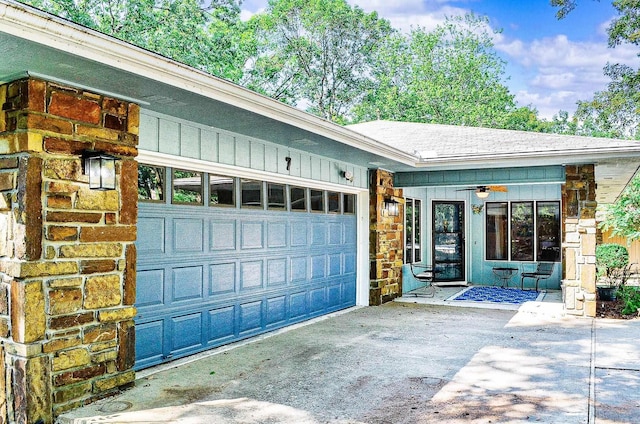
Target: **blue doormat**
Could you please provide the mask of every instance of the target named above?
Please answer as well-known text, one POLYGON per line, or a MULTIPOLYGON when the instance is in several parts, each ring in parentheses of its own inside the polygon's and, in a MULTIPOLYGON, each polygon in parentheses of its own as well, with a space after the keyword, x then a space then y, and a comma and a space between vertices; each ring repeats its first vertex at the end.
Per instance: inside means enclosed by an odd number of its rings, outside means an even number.
POLYGON ((520 304, 529 301, 534 301, 544 296, 544 292, 524 291, 519 289, 488 286, 475 286, 467 288, 448 300, 482 302, 504 303, 511 304, 520 304))

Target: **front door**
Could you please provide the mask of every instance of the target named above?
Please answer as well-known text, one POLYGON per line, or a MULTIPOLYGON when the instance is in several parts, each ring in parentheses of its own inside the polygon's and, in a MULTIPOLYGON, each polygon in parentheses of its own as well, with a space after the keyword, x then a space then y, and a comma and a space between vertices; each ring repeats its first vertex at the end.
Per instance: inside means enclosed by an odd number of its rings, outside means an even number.
POLYGON ((440 281, 444 282, 453 281, 465 281, 465 260, 464 256, 465 248, 464 202, 460 201, 433 201, 432 228, 432 262, 435 273, 435 281, 440 281))

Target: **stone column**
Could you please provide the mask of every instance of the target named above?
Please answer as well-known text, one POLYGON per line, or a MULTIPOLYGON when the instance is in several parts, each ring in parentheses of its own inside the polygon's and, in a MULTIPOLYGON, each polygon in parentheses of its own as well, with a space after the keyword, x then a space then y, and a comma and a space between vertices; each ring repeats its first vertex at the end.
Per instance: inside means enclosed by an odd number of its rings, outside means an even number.
POLYGON ((566 166, 566 183, 563 187, 562 193, 563 199, 563 223, 564 227, 563 240, 563 275, 562 286, 565 309, 568 314, 580 316, 594 317, 596 313, 596 272, 595 257, 597 230, 595 214, 597 205, 594 165, 571 166, 566 166))
POLYGON ((393 174, 383 170, 375 170, 371 172, 370 191, 370 305, 379 305, 402 295, 403 234, 404 226, 404 200, 402 190, 393 188, 393 174), (399 203, 399 216, 389 216, 384 209, 384 199, 390 196, 399 203))
POLYGON ((133 318, 135 314, 135 247, 137 215, 137 150, 139 109, 137 105, 83 90, 31 78, 0 85, 0 338, 1 342, 0 361, 6 377, 0 380, 0 422, 33 423, 51 423, 58 414, 88 402, 134 380, 134 343, 133 318), (80 156, 84 150, 95 150, 112 154, 120 159, 117 166, 118 188, 112 191, 93 191, 88 189, 88 177, 84 175, 80 156))

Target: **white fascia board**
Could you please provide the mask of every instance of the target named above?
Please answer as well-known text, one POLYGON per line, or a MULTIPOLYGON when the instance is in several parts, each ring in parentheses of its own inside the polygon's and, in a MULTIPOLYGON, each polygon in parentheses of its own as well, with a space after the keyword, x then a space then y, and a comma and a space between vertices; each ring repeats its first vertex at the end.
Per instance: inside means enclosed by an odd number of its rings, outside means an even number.
POLYGON ((416 159, 413 155, 387 145, 348 129, 237 85, 149 51, 63 19, 9 0, 0 0, 0 31, 128 72, 258 114, 340 142, 346 145, 408 165, 414 164, 416 159))

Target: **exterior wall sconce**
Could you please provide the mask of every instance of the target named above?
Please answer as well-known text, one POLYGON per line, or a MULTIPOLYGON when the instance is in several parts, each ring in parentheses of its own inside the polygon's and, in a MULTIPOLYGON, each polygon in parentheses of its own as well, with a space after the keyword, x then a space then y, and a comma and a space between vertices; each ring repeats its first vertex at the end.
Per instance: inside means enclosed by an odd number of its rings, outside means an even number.
POLYGON ((115 163, 117 159, 116 157, 100 152, 94 151, 85 151, 82 156, 84 170, 84 174, 89 176, 89 188, 95 190, 116 190, 116 174, 115 163))
POLYGON ((384 209, 387 213, 387 216, 398 216, 399 214, 399 209, 398 205, 399 203, 392 197, 386 197, 384 200, 384 209))
POLYGON ((489 192, 486 188, 482 187, 484 188, 478 188, 475 192, 476 196, 480 199, 484 199, 488 198, 489 194, 489 192))
POLYGON ((348 171, 343 171, 341 174, 341 176, 347 180, 349 182, 353 182, 354 178, 354 176, 352 172, 348 171))

